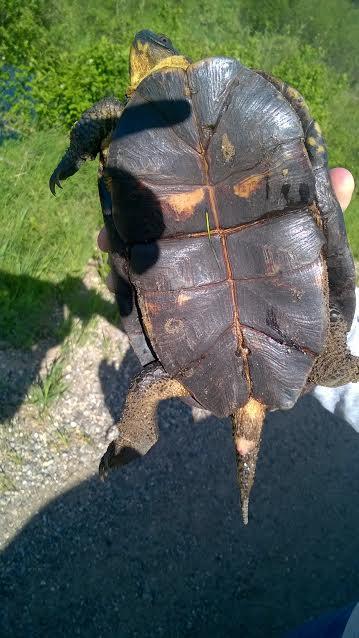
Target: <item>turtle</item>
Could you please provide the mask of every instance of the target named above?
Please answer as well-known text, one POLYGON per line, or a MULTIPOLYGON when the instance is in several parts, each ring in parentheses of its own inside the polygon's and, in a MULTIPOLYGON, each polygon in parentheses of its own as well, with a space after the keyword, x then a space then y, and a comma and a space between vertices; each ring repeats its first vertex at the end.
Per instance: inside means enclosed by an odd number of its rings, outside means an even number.
POLYGON ((178 397, 221 418, 231 416, 243 519, 247 525, 249 498, 254 479, 264 420, 269 411, 290 409, 313 384, 332 386, 359 381, 359 359, 347 350, 346 339, 355 310, 355 268, 346 233, 343 214, 329 181, 327 148, 319 125, 311 115, 304 98, 295 88, 261 70, 249 68, 233 57, 212 57, 193 62, 177 50, 167 36, 144 29, 136 34, 130 47, 129 66, 130 83, 124 104, 115 97, 106 97, 87 110, 71 129, 69 146, 48 182, 52 193, 88 159, 99 157, 98 185, 101 206, 111 245, 110 260, 116 279, 116 297, 122 325, 143 368, 129 389, 119 424, 119 434, 100 461, 99 474, 105 478, 109 470, 146 454, 158 440, 157 405, 163 399, 178 397))

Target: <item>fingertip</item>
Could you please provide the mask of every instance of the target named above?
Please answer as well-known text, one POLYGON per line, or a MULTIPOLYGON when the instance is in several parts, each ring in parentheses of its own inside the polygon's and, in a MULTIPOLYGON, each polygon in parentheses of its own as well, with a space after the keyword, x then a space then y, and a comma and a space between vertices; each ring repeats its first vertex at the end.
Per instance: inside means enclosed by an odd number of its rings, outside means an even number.
POLYGON ((97 239, 97 243, 100 250, 104 252, 109 252, 110 250, 110 245, 108 236, 107 231, 105 227, 103 227, 100 232, 97 239))
POLYGON ((350 171, 342 167, 338 167, 330 170, 330 177, 333 189, 340 205, 343 211, 347 208, 351 200, 355 186, 354 178, 350 171))

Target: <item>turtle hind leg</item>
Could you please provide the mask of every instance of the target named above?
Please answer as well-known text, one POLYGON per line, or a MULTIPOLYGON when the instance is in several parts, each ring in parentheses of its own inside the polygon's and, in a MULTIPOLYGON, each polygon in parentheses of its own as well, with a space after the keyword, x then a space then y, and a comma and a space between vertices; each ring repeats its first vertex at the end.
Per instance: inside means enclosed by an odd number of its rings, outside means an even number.
POLYGON ((347 384, 351 382, 359 382, 359 357, 351 354, 347 346, 347 325, 345 321, 340 318, 335 321, 331 315, 331 320, 329 332, 325 347, 323 351, 317 358, 308 379, 308 384, 320 385, 330 387, 335 387, 347 384))
POLYGON ((236 451, 237 470, 240 492, 243 521, 246 526, 248 523, 248 510, 250 493, 253 485, 255 475, 257 459, 260 446, 262 429, 266 413, 266 407, 251 397, 245 405, 237 410, 232 416, 233 434, 236 451))
POLYGON ((177 381, 171 378, 158 363, 150 363, 142 371, 134 380, 129 390, 121 419, 119 423, 119 435, 109 446, 100 463, 99 470, 100 478, 105 479, 110 469, 124 465, 138 457, 146 454, 157 441, 159 436, 156 413, 159 401, 169 398, 188 396, 188 391, 177 381))

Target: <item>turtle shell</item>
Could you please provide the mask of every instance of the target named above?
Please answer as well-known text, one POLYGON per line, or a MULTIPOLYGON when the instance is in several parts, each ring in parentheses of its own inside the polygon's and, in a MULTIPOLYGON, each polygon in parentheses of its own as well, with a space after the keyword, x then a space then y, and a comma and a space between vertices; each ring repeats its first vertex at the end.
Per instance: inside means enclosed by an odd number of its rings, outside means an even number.
POLYGON ((323 250, 326 246, 321 214, 317 204, 315 175, 305 144, 305 134, 298 114, 277 88, 263 76, 230 58, 210 58, 191 65, 186 69, 164 69, 145 77, 127 104, 110 144, 106 172, 111 177, 112 209, 116 229, 127 248, 128 278, 134 289, 134 301, 150 351, 169 374, 181 382, 200 405, 219 416, 230 415, 251 396, 271 408, 290 408, 301 394, 315 360, 324 347, 329 325, 328 292, 328 272, 323 250), (175 112, 183 103, 188 106, 188 117, 176 120, 175 112))

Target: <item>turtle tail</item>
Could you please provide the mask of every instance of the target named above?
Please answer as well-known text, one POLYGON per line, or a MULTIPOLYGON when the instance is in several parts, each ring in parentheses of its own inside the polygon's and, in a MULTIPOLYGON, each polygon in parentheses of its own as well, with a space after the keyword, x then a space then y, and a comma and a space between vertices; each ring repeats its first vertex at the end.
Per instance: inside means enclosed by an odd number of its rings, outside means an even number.
POLYGON ((250 493, 253 485, 255 475, 257 459, 260 446, 262 429, 266 413, 266 407, 251 397, 245 405, 237 410, 232 416, 233 434, 236 451, 237 471, 240 491, 242 514, 244 524, 248 525, 248 510, 250 493))

